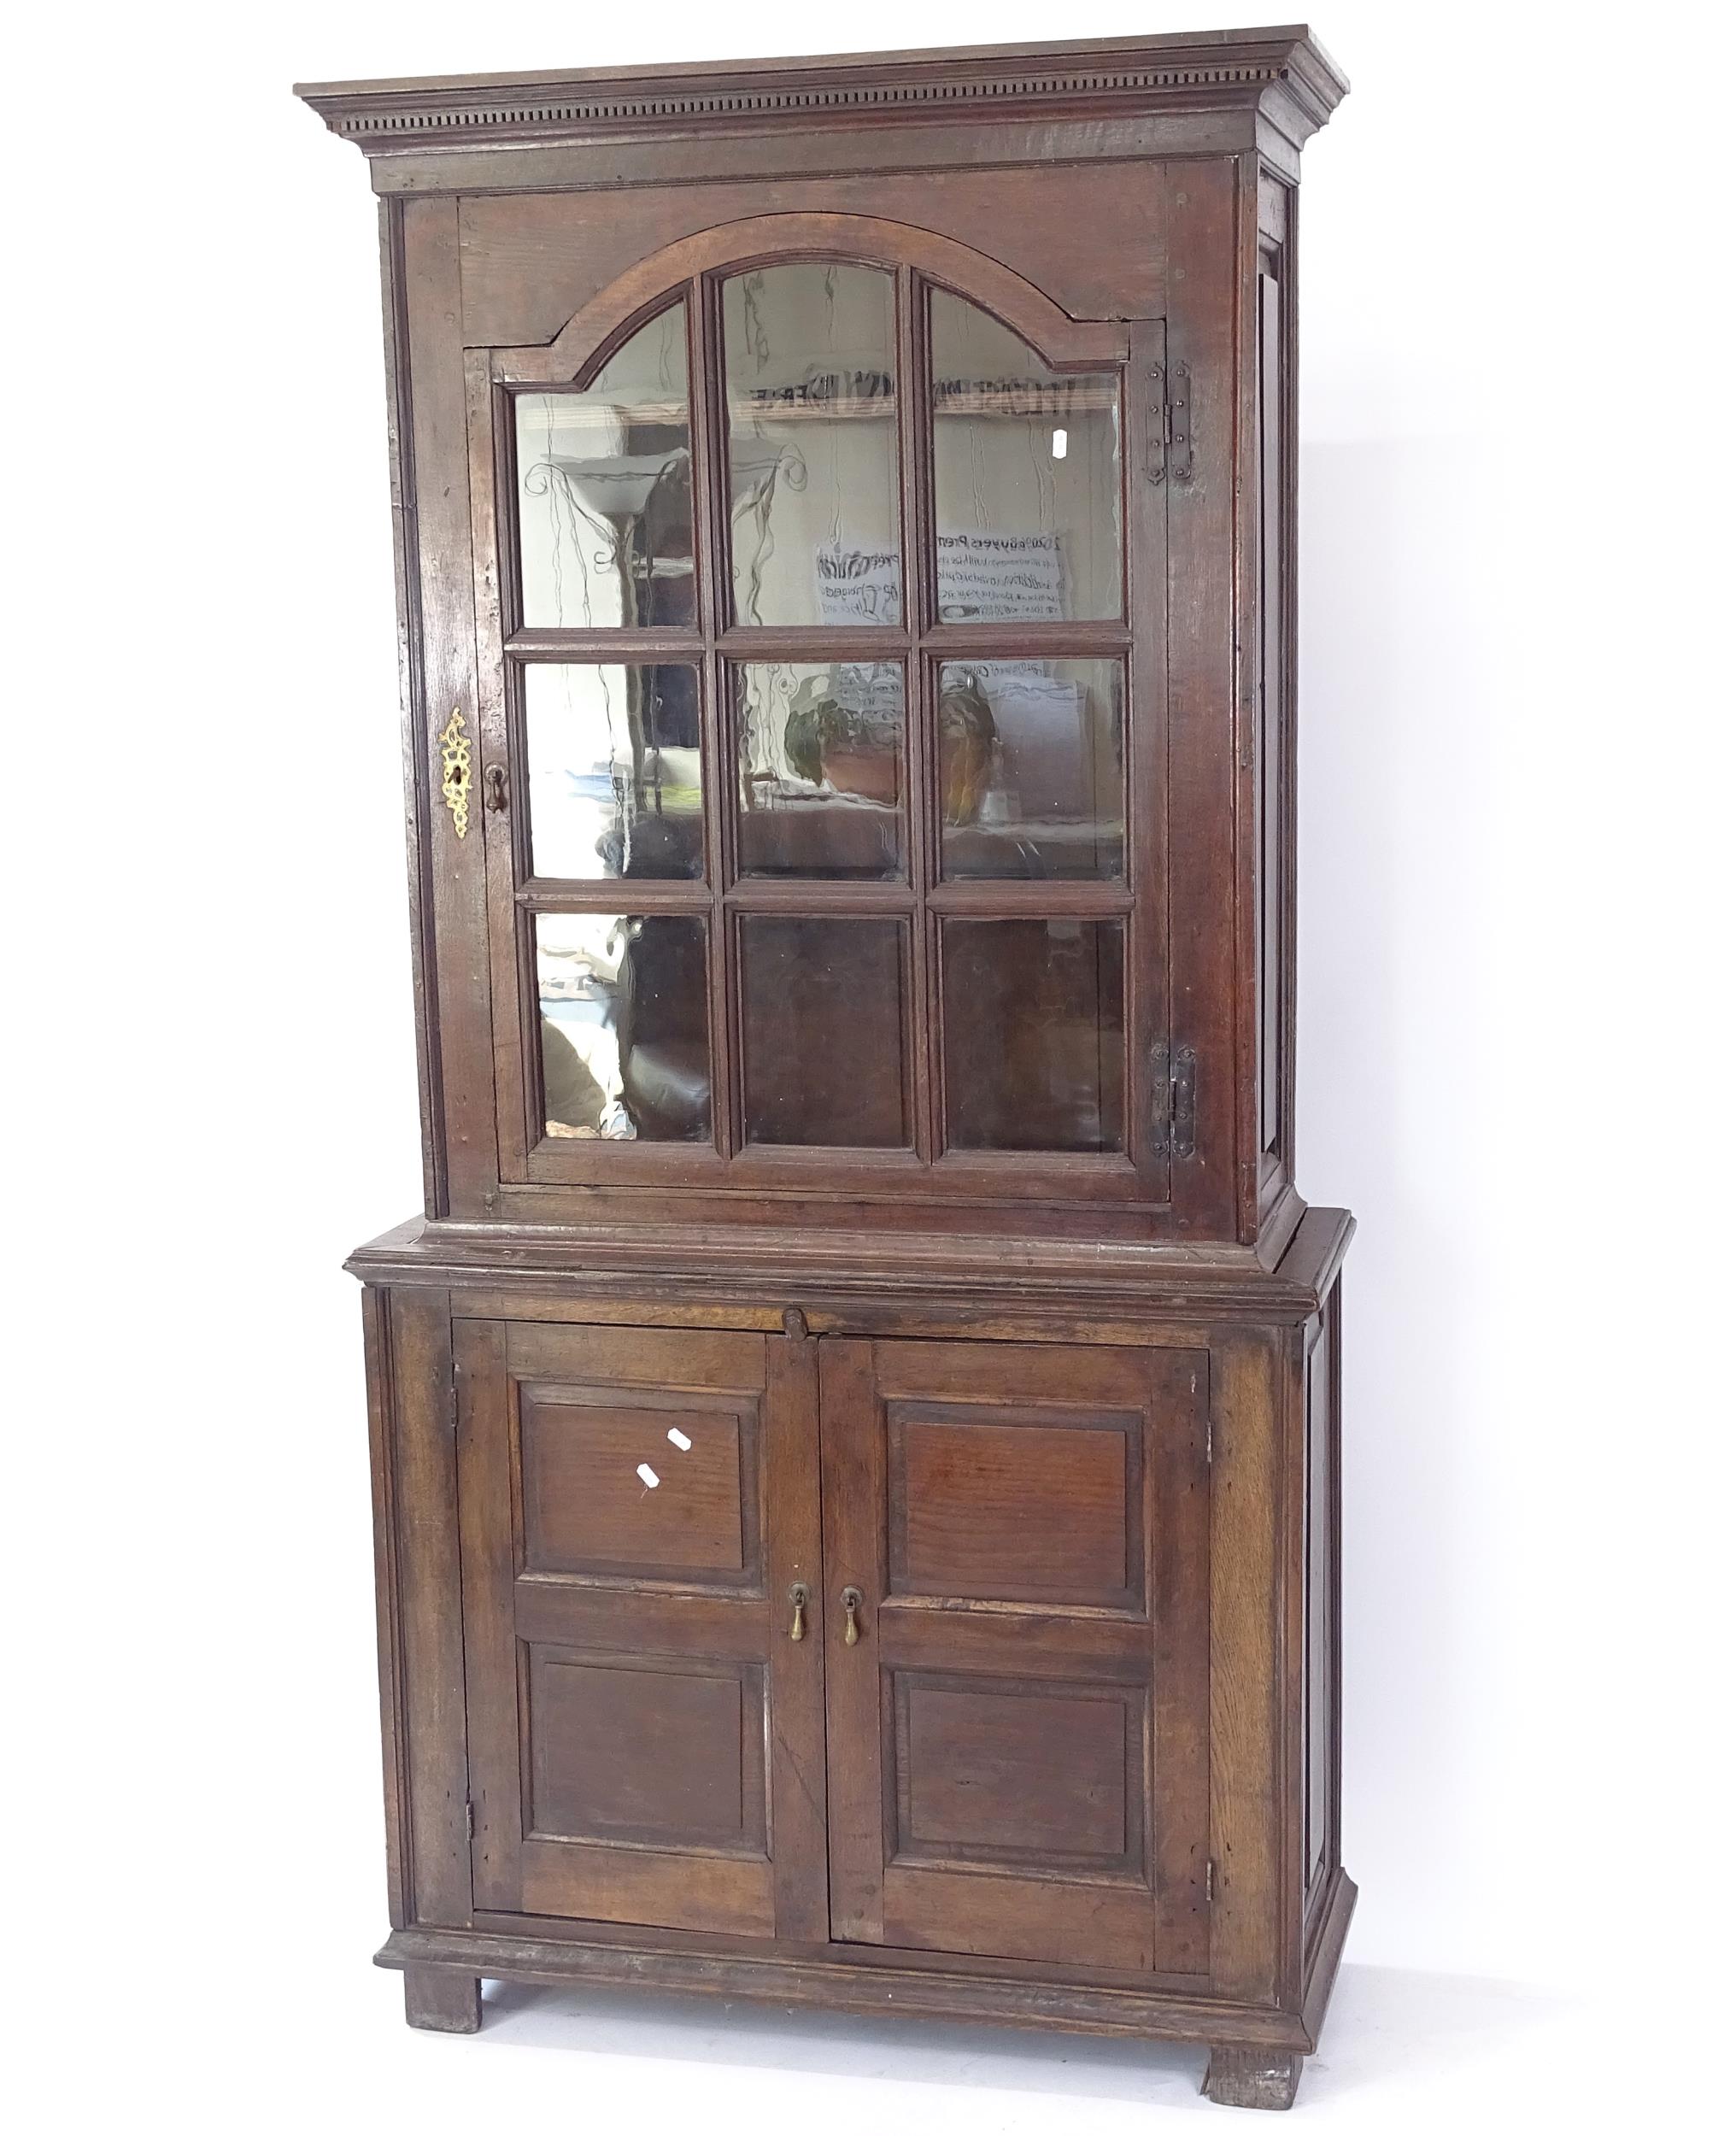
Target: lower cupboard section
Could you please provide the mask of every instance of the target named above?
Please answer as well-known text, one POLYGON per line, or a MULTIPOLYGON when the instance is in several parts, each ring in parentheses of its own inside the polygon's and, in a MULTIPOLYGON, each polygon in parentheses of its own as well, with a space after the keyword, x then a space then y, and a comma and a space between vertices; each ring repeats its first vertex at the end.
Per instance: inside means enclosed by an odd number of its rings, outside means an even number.
MULTIPOLYGON (((462 1290, 377 1287, 367 1293, 378 1492, 394 1934, 382 1961, 409 1969, 413 2022, 450 2027, 468 2012, 465 1978, 591 1980, 1218 2041, 1237 2054, 1304 2052, 1350 1918, 1337 1832, 1336 1294, 1302 1324, 1179 1326, 1135 1342, 809 1333, 752 1327, 641 1325, 548 1308, 537 1318, 470 1311, 462 1290)), ((1225 2063, 1223 2088, 1268 2082, 1225 2063)))
POLYGON ((851 1942, 1176 1976, 1208 1970, 1209 1356, 1204 1350, 831 1339, 458 1319, 455 1324, 459 1498, 476 1905, 486 1910, 806 1943, 851 1942))

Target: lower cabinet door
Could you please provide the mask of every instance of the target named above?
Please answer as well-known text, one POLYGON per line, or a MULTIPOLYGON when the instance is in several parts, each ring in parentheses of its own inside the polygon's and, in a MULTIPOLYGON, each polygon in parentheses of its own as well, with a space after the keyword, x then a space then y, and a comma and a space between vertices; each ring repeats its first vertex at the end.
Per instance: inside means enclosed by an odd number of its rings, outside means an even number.
POLYGON ((1205 1439, 1209 1361, 1204 1351, 852 1340, 819 1344, 828 1624, 826 1653, 831 1924, 838 1940, 1194 1975, 1207 1969, 1209 1497, 1205 1439))
POLYGON ((820 1942, 827 1937, 823 1666, 826 1612, 821 1571, 814 1347, 757 1335, 461 1320, 457 1324, 460 1509, 476 1908, 820 1942), (809 1590, 799 1640, 790 1590, 809 1590))

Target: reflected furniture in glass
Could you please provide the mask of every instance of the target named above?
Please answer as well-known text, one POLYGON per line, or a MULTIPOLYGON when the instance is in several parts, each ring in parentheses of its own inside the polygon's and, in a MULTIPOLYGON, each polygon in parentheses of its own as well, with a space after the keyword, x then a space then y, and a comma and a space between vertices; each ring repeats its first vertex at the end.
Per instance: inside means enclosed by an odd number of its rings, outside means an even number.
POLYGON ((303 90, 367 158, 382 202, 426 1206, 352 1259, 365 1287, 378 1526, 392 1935, 413 2023, 473 2028, 480 1977, 630 1983, 1200 2041, 1215 2098, 1286 2105, 1318 2031, 1355 1897, 1338 1849, 1338 1277, 1352 1223, 1294 1185, 1295 208, 1300 152, 1345 85, 1303 31, 303 90))

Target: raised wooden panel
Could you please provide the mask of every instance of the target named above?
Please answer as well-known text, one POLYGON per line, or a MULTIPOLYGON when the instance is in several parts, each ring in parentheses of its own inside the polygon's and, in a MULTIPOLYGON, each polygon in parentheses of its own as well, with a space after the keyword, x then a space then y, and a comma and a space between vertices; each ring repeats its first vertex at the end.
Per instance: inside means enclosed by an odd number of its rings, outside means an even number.
POLYGON ((1140 1417, 894 1404, 888 1406, 890 1593, 1047 1603, 1064 1602, 1135 1611, 1142 1608, 1143 1560, 1141 1420, 1140 1417))
POLYGON ((1187 1972, 1190 1968, 1161 1964, 1150 1892, 1108 1883, 1064 1881, 1051 1874, 1030 1876, 967 1869, 949 1874, 935 1868, 892 1864, 884 1870, 883 1941, 889 1946, 1139 1972, 1187 1972))
POLYGON ((902 1669, 892 1673, 896 1810, 893 1861, 922 1857, 1028 1868, 1090 1868, 1143 1878, 1145 1699, 1137 1687, 1027 1683, 966 1676, 929 1676, 902 1669))
POLYGON ((531 1758, 531 1836, 736 1847, 764 1853, 766 1829, 763 1746, 765 1704, 763 1667, 750 1663, 727 1669, 660 1657, 598 1657, 532 1646, 529 1650, 527 1709, 531 1758))
POLYGON ((726 1585, 756 1580, 760 1572, 756 1436, 753 1410, 654 1406, 578 1400, 574 1391, 524 1388, 519 1396, 525 1568, 527 1571, 662 1578, 696 1576, 726 1585))
POLYGON ((525 1844, 521 1871, 521 1904, 512 1911, 612 1923, 767 1939, 778 1931, 775 1889, 765 1862, 727 1854, 528 1841, 525 1844))
POLYGON ((726 1390, 757 1394, 765 1388, 766 1374, 765 1341, 760 1335, 707 1329, 684 1330, 677 1341, 660 1328, 585 1324, 554 1328, 529 1322, 507 1322, 504 1332, 507 1366, 515 1381, 531 1385, 544 1382, 577 1386, 701 1390, 710 1394, 726 1390))

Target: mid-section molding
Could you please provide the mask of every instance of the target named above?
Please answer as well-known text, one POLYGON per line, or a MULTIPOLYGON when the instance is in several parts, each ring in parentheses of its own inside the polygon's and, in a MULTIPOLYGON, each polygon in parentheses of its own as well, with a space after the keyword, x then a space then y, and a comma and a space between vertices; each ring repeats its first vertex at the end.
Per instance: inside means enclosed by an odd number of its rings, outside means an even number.
POLYGON ((659 1224, 536 1228, 415 1219, 355 1250, 345 1266, 367 1283, 485 1289, 496 1294, 571 1294, 764 1312, 774 1323, 783 1304, 807 1303, 845 1315, 880 1307, 1020 1312, 1141 1319, 1251 1320, 1299 1325, 1317 1312, 1332 1288, 1355 1226, 1347 1211, 1314 1208, 1307 1211, 1276 1269, 1263 1267, 1252 1249, 941 1235, 865 1234, 747 1226, 723 1228, 659 1224))
POLYGON ((297 92, 339 137, 353 141, 370 157, 443 147, 735 130, 790 117, 807 126, 976 114, 1108 116, 1232 103, 1260 106, 1299 144, 1325 121, 1348 87, 1345 77, 1303 25, 1242 31, 688 65, 297 85, 297 92))

